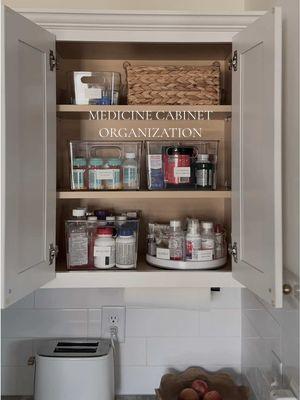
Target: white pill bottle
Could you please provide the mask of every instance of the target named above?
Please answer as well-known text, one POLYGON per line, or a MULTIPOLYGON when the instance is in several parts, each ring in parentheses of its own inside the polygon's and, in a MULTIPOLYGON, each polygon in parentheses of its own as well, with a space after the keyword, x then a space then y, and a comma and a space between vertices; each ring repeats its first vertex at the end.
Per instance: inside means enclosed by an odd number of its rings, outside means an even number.
POLYGON ((97 234, 94 245, 94 267, 100 269, 107 269, 115 267, 116 255, 116 241, 113 235, 113 227, 99 227, 97 230, 97 234))
POLYGON ((122 269, 130 269, 136 267, 136 239, 133 230, 122 226, 119 230, 118 235, 116 241, 116 267, 122 269))

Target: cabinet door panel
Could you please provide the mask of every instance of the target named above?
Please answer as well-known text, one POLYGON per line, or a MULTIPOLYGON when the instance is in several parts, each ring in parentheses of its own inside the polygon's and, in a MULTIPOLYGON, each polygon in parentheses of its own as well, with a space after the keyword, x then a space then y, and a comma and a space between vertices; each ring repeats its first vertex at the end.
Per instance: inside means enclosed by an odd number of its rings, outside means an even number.
POLYGON ((55 202, 56 166, 55 73, 49 69, 49 50, 55 48, 55 40, 54 36, 6 7, 2 7, 2 22, 4 26, 4 34, 2 40, 2 55, 4 59, 2 77, 4 84, 4 95, 2 99, 2 162, 3 178, 2 187, 4 203, 2 207, 3 212, 2 271, 2 305, 6 306, 23 297, 55 277, 55 266, 49 264, 49 245, 55 241, 55 202))
POLYGON ((238 66, 237 71, 233 71, 233 154, 232 165, 233 169, 232 196, 232 241, 237 243, 238 262, 233 262, 233 271, 234 277, 259 296, 266 301, 275 306, 280 307, 282 303, 282 247, 281 162, 281 68, 282 61, 281 50, 281 11, 278 7, 271 12, 266 14, 246 29, 234 37, 233 44, 233 51, 237 51, 238 59, 238 66))

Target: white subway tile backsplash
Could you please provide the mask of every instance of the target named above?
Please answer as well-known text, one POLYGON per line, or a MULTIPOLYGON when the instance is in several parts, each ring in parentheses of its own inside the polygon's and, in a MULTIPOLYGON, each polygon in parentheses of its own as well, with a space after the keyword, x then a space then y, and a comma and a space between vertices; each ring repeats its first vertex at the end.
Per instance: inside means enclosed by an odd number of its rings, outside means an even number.
POLYGON ((14 396, 12 395, 32 395, 33 393, 34 371, 34 367, 2 367, 1 372, 1 382, 2 394, 14 396))
POLYGON ((233 338, 151 338, 147 339, 147 364, 152 366, 186 364, 193 365, 201 365, 209 364, 222 365, 228 365, 239 364, 241 359, 241 343, 240 338, 231 337, 233 338))
POLYGON ((92 308, 96 309, 106 305, 124 305, 123 296, 123 289, 92 289, 40 289, 35 292, 35 307, 44 309, 51 308, 68 308, 66 309, 92 308))
POLYGON ((126 338, 126 341, 117 345, 117 352, 118 356, 116 360, 118 364, 126 366, 146 366, 146 338, 126 338))
POLYGON ((199 312, 197 311, 180 310, 172 309, 138 309, 132 308, 126 310, 126 336, 131 337, 152 337, 161 336, 166 337, 181 336, 188 337, 197 336, 199 333, 199 312))
POLYGON ((83 337, 87 336, 87 310, 68 310, 64 309, 58 310, 37 310, 7 309, 2 312, 2 337, 11 338, 16 338, 21 337, 25 338, 42 337, 83 337))
POLYGON ((3 338, 1 341, 1 366, 26 366, 28 361, 29 357, 33 356, 33 341, 29 339, 19 340, 21 339, 13 339, 3 338))
POLYGON ((126 368, 120 368, 117 381, 116 390, 117 394, 131 395, 146 394, 150 394, 154 395, 154 389, 159 387, 160 382, 162 375, 168 371, 166 367, 150 367, 126 366, 126 368))
POLYGON ((200 327, 200 336, 207 337, 241 337, 241 309, 215 310, 213 309, 209 312, 200 312, 200 319, 199 323, 200 327))
POLYGON ((101 318, 102 310, 100 309, 89 309, 87 312, 88 317, 87 336, 91 338, 94 337, 101 337, 101 318))
MULTIPOLYGON (((126 308, 126 335, 125 342, 119 345, 117 361, 117 392, 121 394, 154 394, 154 388, 158 386, 162 375, 172 369, 183 370, 192 365, 199 365, 211 370, 217 370, 223 367, 233 367, 238 373, 241 367, 240 306, 240 289, 223 289, 212 294, 211 310, 206 311, 153 308, 126 308)), ((3 346, 2 359, 3 395, 33 394, 33 368, 26 365, 28 359, 48 337, 101 337, 101 314, 103 305, 124 305, 122 289, 42 289, 2 312, 2 330, 3 346)))

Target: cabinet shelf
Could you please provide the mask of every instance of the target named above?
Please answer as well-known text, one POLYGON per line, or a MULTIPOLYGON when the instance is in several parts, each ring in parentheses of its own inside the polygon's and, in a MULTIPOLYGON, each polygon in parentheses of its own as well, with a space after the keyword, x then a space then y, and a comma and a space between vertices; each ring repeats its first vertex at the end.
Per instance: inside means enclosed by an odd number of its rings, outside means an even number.
POLYGON ((189 271, 165 270, 156 268, 149 265, 144 261, 140 261, 136 270, 118 270, 80 271, 56 272, 56 278, 45 285, 44 288, 107 288, 146 287, 150 288, 167 287, 243 287, 240 283, 233 278, 230 265, 229 264, 221 269, 215 270, 189 271))
POLYGON ((94 191, 57 191, 57 199, 205 199, 209 198, 216 199, 218 198, 223 199, 227 199, 231 198, 231 191, 222 190, 212 191, 152 191, 143 190, 139 191, 94 191))
POLYGON ((91 112, 89 111, 98 112, 105 112, 109 111, 116 112, 136 111, 163 112, 170 112, 189 111, 193 112, 198 111, 220 113, 231 113, 232 105, 200 105, 196 106, 184 105, 79 105, 65 104, 57 105, 57 112, 61 113, 65 112, 70 113, 91 112))

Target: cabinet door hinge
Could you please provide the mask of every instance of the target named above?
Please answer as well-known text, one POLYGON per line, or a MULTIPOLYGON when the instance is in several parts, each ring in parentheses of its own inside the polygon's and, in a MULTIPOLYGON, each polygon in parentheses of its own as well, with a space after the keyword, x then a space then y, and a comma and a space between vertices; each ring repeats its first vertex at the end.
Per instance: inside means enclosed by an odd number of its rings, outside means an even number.
POLYGON ((54 71, 54 69, 55 69, 57 65, 57 61, 53 50, 50 50, 49 53, 49 63, 50 71, 54 71))
POLYGON ((229 63, 229 70, 237 71, 238 69, 238 53, 236 49, 233 53, 233 56, 229 63))
POLYGON ((238 251, 237 242, 232 243, 234 244, 229 245, 229 250, 228 248, 229 253, 233 258, 234 262, 237 263, 238 261, 238 251))
POLYGON ((52 265, 54 261, 58 254, 58 246, 55 246, 52 242, 49 246, 49 265, 52 265))

